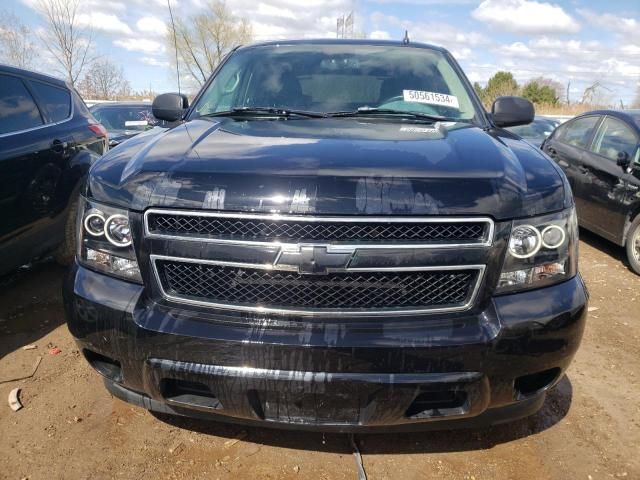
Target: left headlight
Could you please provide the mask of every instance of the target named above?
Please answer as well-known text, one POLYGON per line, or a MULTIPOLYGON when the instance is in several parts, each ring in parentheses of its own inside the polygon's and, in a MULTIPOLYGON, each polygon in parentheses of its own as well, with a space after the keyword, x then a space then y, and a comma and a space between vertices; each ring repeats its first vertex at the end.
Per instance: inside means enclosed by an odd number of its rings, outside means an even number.
POLYGON ((558 213, 514 221, 507 247, 505 258, 496 293, 509 293, 517 291, 548 286, 574 277, 577 273, 578 245, 578 226, 574 207, 558 213))
POLYGON ((81 197, 78 216, 78 260, 80 264, 103 273, 134 282, 142 283, 140 272, 133 246, 131 229, 127 210, 97 203, 81 197))

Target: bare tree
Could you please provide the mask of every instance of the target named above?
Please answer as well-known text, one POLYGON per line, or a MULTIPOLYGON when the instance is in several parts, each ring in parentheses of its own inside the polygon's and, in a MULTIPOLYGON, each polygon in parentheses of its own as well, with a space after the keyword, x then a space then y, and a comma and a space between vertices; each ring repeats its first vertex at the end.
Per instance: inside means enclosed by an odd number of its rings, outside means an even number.
POLYGON ((17 17, 11 13, 6 11, 0 11, 0 60, 4 63, 23 68, 30 68, 35 65, 38 57, 38 51, 33 39, 32 29, 21 23, 17 17))
MULTIPOLYGON (((167 37, 168 51, 174 53, 176 48, 180 74, 191 76, 198 85, 202 86, 213 71, 223 58, 234 46, 251 41, 252 35, 252 29, 248 19, 235 17, 222 0, 212 0, 205 12, 186 18, 175 18, 175 31, 170 27, 167 37)), ((175 57, 172 53, 172 61, 175 62, 175 57)))
POLYGON ((41 38, 43 44, 58 62, 61 71, 73 85, 77 83, 83 72, 95 59, 90 52, 92 48, 92 32, 90 28, 81 28, 78 21, 80 0, 39 0, 40 11, 45 18, 46 26, 41 38))
POLYGON ((107 100, 114 100, 129 96, 131 93, 131 88, 129 82, 125 77, 123 69, 108 59, 103 59, 93 63, 87 71, 82 81, 78 83, 78 88, 84 98, 107 100))

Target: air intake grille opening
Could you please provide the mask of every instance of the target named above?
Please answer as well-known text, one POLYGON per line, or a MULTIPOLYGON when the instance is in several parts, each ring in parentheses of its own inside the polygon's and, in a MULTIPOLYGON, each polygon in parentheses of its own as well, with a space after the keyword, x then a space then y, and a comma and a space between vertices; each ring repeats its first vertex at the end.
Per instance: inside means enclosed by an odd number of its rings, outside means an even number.
POLYGON ((293 272, 255 269, 164 260, 157 260, 156 265, 164 291, 171 296, 200 300, 212 303, 269 307, 275 308, 338 309, 421 308, 430 307, 447 307, 463 305, 469 300, 479 272, 475 270, 454 270, 390 272, 344 272, 321 275, 303 275, 293 272))
POLYGON ((486 240, 488 223, 483 221, 420 222, 416 221, 398 222, 383 222, 379 221, 363 222, 335 221, 283 220, 279 220, 187 215, 168 213, 153 213, 148 214, 148 229, 152 234, 196 236, 262 241, 396 241, 423 242, 474 243, 486 240))
POLYGON ((466 402, 466 392, 462 391, 455 391, 429 391, 420 393, 408 408, 405 414, 406 417, 432 416, 443 415, 463 408, 466 402))

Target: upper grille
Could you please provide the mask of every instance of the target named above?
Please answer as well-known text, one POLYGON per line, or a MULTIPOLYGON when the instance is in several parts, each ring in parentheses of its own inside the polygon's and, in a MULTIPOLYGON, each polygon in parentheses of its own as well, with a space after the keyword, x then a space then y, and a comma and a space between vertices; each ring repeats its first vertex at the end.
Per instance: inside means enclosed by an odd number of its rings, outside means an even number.
POLYGON ((475 243, 487 241, 489 234, 489 223, 485 220, 459 221, 455 220, 443 221, 422 221, 414 219, 399 222, 397 217, 389 221, 374 220, 370 221, 356 221, 343 218, 339 221, 319 218, 314 221, 294 217, 278 218, 271 218, 267 215, 257 218, 234 217, 227 215, 200 215, 173 213, 162 213, 154 211, 147 215, 147 228, 151 234, 224 238, 255 241, 289 241, 294 240, 298 242, 326 241, 401 241, 418 242, 475 243))
POLYGON ((344 311, 363 309, 425 309, 442 307, 453 308, 466 305, 470 300, 480 272, 473 269, 466 270, 349 272, 331 273, 327 275, 303 275, 293 272, 186 262, 175 260, 156 260, 156 268, 164 291, 170 296, 216 304, 226 307, 245 306, 252 308, 289 309, 301 308, 309 311, 336 310, 344 311))

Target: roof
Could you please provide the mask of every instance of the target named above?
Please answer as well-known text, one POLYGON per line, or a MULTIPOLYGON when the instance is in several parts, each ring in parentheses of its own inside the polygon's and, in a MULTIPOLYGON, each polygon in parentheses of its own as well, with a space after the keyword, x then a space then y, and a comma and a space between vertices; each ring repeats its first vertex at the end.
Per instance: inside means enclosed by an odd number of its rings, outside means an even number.
POLYGON ((240 49, 248 49, 260 47, 282 45, 336 45, 391 46, 413 48, 422 48, 436 50, 443 52, 448 52, 445 48, 430 44, 410 41, 407 45, 401 40, 396 41, 392 40, 356 39, 298 39, 296 40, 280 40, 261 42, 240 47, 240 49))
POLYGON ((69 86, 65 81, 59 78, 52 76, 29 70, 3 64, 0 64, 0 72, 13 74, 18 75, 32 79, 46 82, 60 86, 65 87, 69 86))

